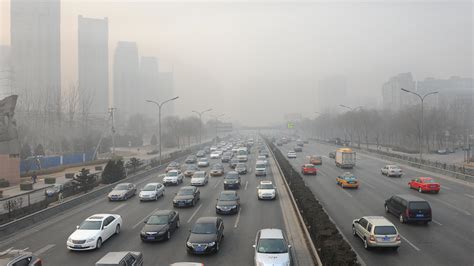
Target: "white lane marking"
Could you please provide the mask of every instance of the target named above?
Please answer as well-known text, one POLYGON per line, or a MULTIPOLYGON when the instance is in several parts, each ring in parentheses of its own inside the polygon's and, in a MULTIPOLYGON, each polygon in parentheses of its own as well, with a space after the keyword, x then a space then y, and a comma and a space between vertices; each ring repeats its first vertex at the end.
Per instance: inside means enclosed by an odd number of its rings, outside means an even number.
POLYGON ((452 190, 452 188, 450 188, 444 185, 442 185, 441 188, 443 189, 452 190))
POLYGON ((399 234, 402 239, 406 241, 404 242, 406 242, 413 247, 416 251, 420 251, 420 249, 416 246, 403 236, 404 235, 399 234))
POLYGON ((440 226, 441 226, 443 225, 439 222, 433 219, 432 218, 432 222, 440 226))
POLYGON ((111 212, 114 212, 118 210, 126 205, 127 204, 123 203, 119 205, 112 209, 111 208, 111 212))
POLYGON ((190 222, 194 216, 195 216, 202 206, 202 204, 200 204, 193 214, 191 216, 187 221, 187 223, 191 223, 190 222))
POLYGON ((353 196, 343 188, 341 188, 342 191, 348 195, 348 196, 352 198, 353 196))
POLYGON ((246 191, 248 186, 248 181, 246 181, 245 188, 246 191))
POLYGON ((218 184, 219 185, 221 181, 220 179, 214 186, 213 188, 217 188, 218 184))
POLYGON ((34 252, 34 254, 38 255, 42 255, 40 254, 44 253, 50 249, 56 246, 54 245, 56 244, 50 244, 48 245, 47 245, 40 249, 34 252))
POLYGON ((236 221, 234 225, 234 228, 237 228, 238 227, 239 219, 240 221, 241 208, 239 208, 239 211, 237 216, 236 221))
POLYGON ((326 156, 322 156, 323 158, 330 159, 330 158, 326 156))
MULTIPOLYGON (((139 221, 139 222, 132 226, 132 229, 134 229, 140 225, 144 223, 143 222, 150 216, 149 214, 147 215, 139 221)), ((159 207, 157 208, 151 212, 150 213, 150 214, 156 212, 159 208, 159 207)))
POLYGON ((466 196, 470 198, 473 198, 474 200, 474 195, 467 194, 463 194, 466 196))
POLYGON ((376 190, 376 187, 373 185, 371 185, 367 182, 363 182, 364 185, 368 186, 373 189, 376 190))

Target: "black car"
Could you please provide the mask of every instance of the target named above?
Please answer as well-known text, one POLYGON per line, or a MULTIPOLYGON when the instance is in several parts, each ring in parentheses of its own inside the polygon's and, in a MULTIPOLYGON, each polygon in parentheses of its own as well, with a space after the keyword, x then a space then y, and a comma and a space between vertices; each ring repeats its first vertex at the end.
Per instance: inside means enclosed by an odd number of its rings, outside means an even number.
POLYGON ((198 161, 197 160, 196 156, 192 155, 191 155, 187 157, 185 161, 186 164, 194 164, 198 161))
POLYGON ((238 163, 239 162, 237 158, 234 158, 230 160, 229 164, 230 168, 235 169, 235 168, 238 163))
POLYGON ((431 208, 428 202, 421 198, 415 196, 409 195, 395 195, 385 201, 385 210, 387 213, 391 213, 398 217, 401 223, 409 222, 414 221, 418 221, 422 222, 426 224, 432 220, 432 213, 431 208))
POLYGON ((145 224, 141 230, 140 235, 142 241, 152 241, 169 240, 171 236, 180 226, 179 213, 173 210, 161 210, 155 212, 148 217, 144 222, 145 224))
POLYGON ((300 146, 295 146, 293 150, 296 152, 302 152, 302 147, 300 146))
POLYGON ((240 189, 241 183, 241 179, 237 171, 231 171, 227 173, 227 174, 224 178, 223 185, 224 183, 224 190, 233 188, 234 189, 240 189))
POLYGON ((269 155, 267 151, 265 150, 263 150, 258 154, 264 156, 267 158, 269 157, 269 155))
POLYGON ((237 191, 221 191, 217 199, 216 206, 216 213, 219 214, 234 214, 239 212, 240 208, 240 198, 237 193, 237 191))
POLYGON ((336 155, 336 152, 330 152, 329 154, 329 158, 330 158, 334 159, 336 155))
POLYGON ((227 163, 231 160, 231 156, 229 155, 224 154, 221 158, 221 162, 223 163, 227 163))
POLYGON ((224 235, 224 227, 223 220, 218 217, 200 217, 196 222, 192 228, 186 242, 187 253, 200 254, 205 254, 216 253, 219 251, 221 242, 222 242, 224 235))
POLYGON ((198 188, 194 186, 187 186, 180 188, 173 200, 173 205, 174 207, 178 207, 195 206, 195 205, 200 198, 200 192, 198 188))
POLYGON ((239 174, 247 174, 247 167, 245 163, 238 163, 235 168, 235 171, 239 174))

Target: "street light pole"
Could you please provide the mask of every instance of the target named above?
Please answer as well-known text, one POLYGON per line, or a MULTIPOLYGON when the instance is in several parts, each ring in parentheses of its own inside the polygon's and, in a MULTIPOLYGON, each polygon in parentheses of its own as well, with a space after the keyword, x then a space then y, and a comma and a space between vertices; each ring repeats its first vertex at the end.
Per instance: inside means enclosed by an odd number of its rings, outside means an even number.
POLYGON ((194 111, 191 111, 197 114, 198 114, 200 121, 200 125, 199 140, 199 144, 202 144, 202 116, 205 112, 212 111, 212 108, 205 110, 200 112, 192 110, 194 111))
POLYGON ((422 149, 423 145, 422 144, 423 140, 424 120, 424 100, 427 96, 437 94, 438 92, 439 91, 431 92, 430 92, 422 96, 419 94, 403 88, 401 88, 402 91, 416 95, 420 100, 421 102, 421 122, 419 140, 420 162, 421 164, 422 156, 422 149))
POLYGON ((146 102, 154 103, 158 108, 159 110, 159 163, 161 166, 162 162, 162 138, 161 115, 161 109, 164 104, 171 101, 175 100, 179 98, 177 95, 176 97, 169 99, 160 103, 156 101, 150 100, 146 100, 146 102))

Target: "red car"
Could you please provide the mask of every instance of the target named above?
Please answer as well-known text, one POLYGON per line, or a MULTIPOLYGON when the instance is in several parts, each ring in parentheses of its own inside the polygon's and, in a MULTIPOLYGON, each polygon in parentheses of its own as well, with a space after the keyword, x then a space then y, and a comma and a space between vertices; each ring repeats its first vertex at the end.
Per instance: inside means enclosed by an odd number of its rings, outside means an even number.
POLYGON ((431 192, 438 193, 440 190, 440 184, 434 181, 434 179, 430 177, 419 177, 412 179, 408 184, 410 189, 415 189, 419 191, 420 193, 425 192, 431 192))
POLYGON ((312 164, 307 164, 303 165, 301 169, 301 173, 304 175, 317 175, 317 168, 312 164))

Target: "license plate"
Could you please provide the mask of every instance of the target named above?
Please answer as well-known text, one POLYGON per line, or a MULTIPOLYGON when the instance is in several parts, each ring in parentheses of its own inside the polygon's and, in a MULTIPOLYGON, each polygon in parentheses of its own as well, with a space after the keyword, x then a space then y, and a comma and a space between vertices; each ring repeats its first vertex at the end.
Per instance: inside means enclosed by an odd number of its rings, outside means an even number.
POLYGON ((424 217, 424 214, 417 214, 416 217, 424 217))
POLYGON ((156 238, 152 236, 148 236, 147 238, 148 240, 152 240, 156 238))
POLYGON ((195 251, 198 252, 202 252, 206 249, 203 247, 196 247, 195 251))
POLYGON ((81 248, 81 245, 75 245, 72 247, 77 248, 81 248))

